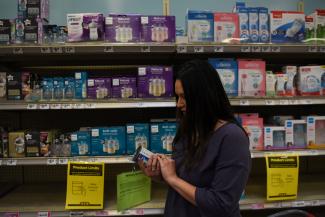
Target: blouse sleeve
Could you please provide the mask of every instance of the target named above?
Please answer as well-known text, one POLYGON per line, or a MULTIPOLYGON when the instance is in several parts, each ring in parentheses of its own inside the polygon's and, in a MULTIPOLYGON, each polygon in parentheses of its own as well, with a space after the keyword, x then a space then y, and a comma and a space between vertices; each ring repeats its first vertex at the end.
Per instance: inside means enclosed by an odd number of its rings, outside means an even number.
POLYGON ((207 217, 212 217, 219 216, 228 217, 233 216, 234 212, 238 211, 239 201, 246 184, 249 174, 251 162, 249 147, 249 142, 247 137, 241 129, 239 129, 227 134, 223 138, 220 148, 219 154, 214 166, 214 177, 210 186, 206 188, 196 188, 195 196, 195 200, 202 216, 207 217))

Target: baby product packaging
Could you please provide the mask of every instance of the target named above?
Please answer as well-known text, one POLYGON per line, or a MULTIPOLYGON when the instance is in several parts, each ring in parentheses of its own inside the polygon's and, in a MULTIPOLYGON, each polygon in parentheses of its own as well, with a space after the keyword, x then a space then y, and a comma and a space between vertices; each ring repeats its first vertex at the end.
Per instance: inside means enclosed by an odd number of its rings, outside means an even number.
POLYGON ((1 127, 0 128, 0 158, 7 158, 9 155, 9 149, 8 136, 8 132, 5 128, 1 127))
POLYGON ((173 72, 172 67, 158 66, 148 66, 146 67, 139 67, 138 70, 137 84, 138 88, 138 97, 140 98, 155 97, 172 97, 173 95, 173 72))
POLYGON ((17 18, 16 20, 15 18, 15 25, 14 23, 15 28, 14 33, 15 31, 15 41, 13 42, 18 43, 23 43, 24 41, 24 35, 25 31, 24 20, 22 19, 17 18))
POLYGON ((49 0, 18 0, 18 18, 24 19, 27 18, 36 18, 49 19, 49 0))
POLYGON ((54 87, 53 78, 43 78, 42 83, 41 81, 42 89, 42 99, 48 101, 48 100, 52 100, 53 98, 54 87))
POLYGON ((315 12, 315 27, 317 42, 320 43, 324 44, 325 32, 325 9, 317 9, 315 12))
POLYGON ((308 148, 316 148, 316 149, 320 148, 324 149, 325 147, 325 116, 311 116, 307 117, 307 134, 308 148))
POLYGON ((266 74, 266 96, 271 97, 275 96, 276 94, 275 89, 276 83, 277 79, 276 81, 276 75, 271 71, 267 71, 266 74))
POLYGON ((126 150, 125 131, 125 127, 120 126, 122 127, 113 127, 97 128, 93 128, 91 131, 91 143, 92 145, 91 152, 93 156, 98 156, 117 155, 121 155, 125 154, 126 150))
POLYGON ((176 35, 175 30, 176 32, 175 21, 175 16, 141 16, 141 41, 144 42, 175 42, 176 35))
POLYGON ((11 40, 11 23, 9 19, 0 19, 0 44, 10 44, 11 40))
POLYGON ((275 87, 276 91, 276 95, 279 96, 285 96, 286 94, 286 85, 288 80, 288 76, 286 74, 282 74, 283 73, 279 74, 276 74, 276 85, 275 87))
POLYGON ((237 96, 238 94, 238 68, 237 63, 238 62, 233 59, 209 59, 209 63, 213 66, 219 75, 220 78, 222 82, 224 88, 228 96, 237 96))
POLYGON ((265 62, 261 60, 238 60, 238 95, 241 96, 265 96, 265 79, 266 75, 265 70, 265 62))
POLYGON ((285 132, 285 127, 265 127, 264 130, 264 149, 267 150, 278 150, 287 149, 286 143, 285 140, 286 130, 285 132))
POLYGON ((7 89, 6 87, 7 95, 7 100, 21 100, 22 98, 22 92, 21 77, 21 73, 19 72, 7 72, 7 89))
POLYGON ((239 18, 237 13, 221 13, 217 12, 215 13, 214 14, 214 41, 217 42, 229 43, 233 42, 238 41, 239 37, 239 18))
POLYGON ((163 122, 159 123, 152 123, 150 126, 150 143, 151 151, 155 153, 162 153, 167 154, 172 152, 173 148, 173 141, 176 134, 176 130, 177 128, 176 123, 172 122, 163 122))
POLYGON ((111 96, 111 79, 109 78, 91 78, 87 80, 87 97, 90 99, 103 99, 110 98, 111 96))
POLYGON ((69 42, 82 41, 94 41, 103 40, 104 38, 104 19, 103 14, 97 13, 86 13, 84 14, 67 14, 68 39, 69 42))
POLYGON ((39 157, 40 155, 40 135, 39 131, 27 131, 25 134, 25 156, 28 157, 39 157))
POLYGON ((143 123, 144 124, 140 123, 136 124, 128 124, 126 125, 127 141, 127 154, 131 155, 132 154, 136 151, 139 146, 143 147, 147 149, 149 149, 149 124, 143 123))
POLYGON ((287 11, 271 11, 270 20, 270 21, 271 43, 297 43, 303 42, 304 38, 305 26, 305 16, 303 12, 287 11))
POLYGON ((270 33, 269 31, 270 27, 269 20, 269 16, 268 9, 263 7, 260 7, 259 9, 258 7, 259 25, 259 42, 264 43, 269 43, 270 39, 270 33))
POLYGON ((74 99, 75 97, 75 79, 72 77, 65 77, 64 80, 64 99, 74 99))
POLYGON ((316 34, 315 17, 313 16, 305 16, 305 40, 308 44, 309 43, 315 42, 316 34))
POLYGON ((191 42, 210 42, 214 41, 214 15, 212 11, 204 10, 188 10, 187 13, 186 18, 186 22, 188 41, 191 42))
POLYGON ((297 67, 295 66, 284 66, 282 69, 282 70, 287 76, 287 81, 285 87, 285 95, 288 96, 293 96, 297 95, 297 77, 296 79, 297 73, 297 67))
POLYGON ((6 92, 7 80, 7 76, 6 72, 0 72, 0 99, 6 98, 6 92))
POLYGON ((40 156, 43 157, 47 157, 51 155, 51 147, 53 143, 55 131, 53 130, 49 131, 41 131, 40 134, 40 156))
POLYGON ((21 82, 22 88, 22 99, 26 99, 27 96, 31 93, 32 89, 31 85, 32 83, 32 79, 31 81, 32 74, 29 72, 21 72, 21 78, 22 84, 21 82))
POLYGON ((21 131, 17 132, 9 132, 8 136, 9 144, 9 157, 16 158, 25 157, 25 142, 24 135, 25 137, 25 132, 21 131))
POLYGON ((75 75, 75 98, 78 99, 83 99, 87 98, 87 79, 88 77, 87 72, 76 72, 75 75))
POLYGON ((54 77, 53 80, 53 99, 56 100, 62 100, 64 95, 64 78, 62 77, 54 77))
POLYGON ((241 43, 245 43, 249 42, 250 35, 249 30, 249 23, 248 8, 242 7, 241 6, 238 10, 239 22, 239 35, 241 43))
POLYGON ((299 66, 298 79, 298 89, 299 95, 306 96, 311 96, 315 95, 315 96, 323 94, 322 93, 322 80, 324 83, 324 77, 325 66, 301 66, 300 68, 299 66))
POLYGON ((24 19, 24 39, 24 43, 30 43, 37 44, 39 39, 39 23, 37 20, 37 18, 26 18, 28 19, 24 19))
POLYGON ((105 40, 109 42, 119 42, 123 43, 130 42, 139 42, 140 40, 140 15, 134 14, 109 14, 109 16, 105 18, 105 40))
POLYGON ((249 18, 249 25, 250 41, 251 43, 255 43, 259 42, 259 9, 257 8, 248 8, 249 18))
POLYGON ((116 78, 112 78, 112 97, 115 98, 135 98, 137 97, 137 93, 136 78, 134 77, 118 77, 116 78))
POLYGON ((305 120, 287 120, 286 122, 285 120, 286 136, 286 143, 288 148, 291 149, 301 149, 306 148, 307 144, 307 124, 305 120))
POLYGON ((90 148, 91 146, 90 133, 87 131, 79 131, 71 134, 71 156, 86 156, 90 154, 91 152, 90 148))
POLYGON ((263 142, 263 118, 257 118, 251 117, 253 118, 242 118, 242 125, 248 134, 250 143, 250 150, 262 150, 264 149, 263 142))

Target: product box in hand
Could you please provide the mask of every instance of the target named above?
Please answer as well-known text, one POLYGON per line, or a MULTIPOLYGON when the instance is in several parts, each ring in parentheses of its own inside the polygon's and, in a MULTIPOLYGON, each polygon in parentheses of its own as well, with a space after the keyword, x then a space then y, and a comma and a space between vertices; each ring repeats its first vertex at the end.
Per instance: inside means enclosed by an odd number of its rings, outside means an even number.
POLYGON ((214 41, 216 42, 223 43, 227 43, 238 42, 239 36, 239 18, 237 13, 223 13, 217 12, 215 13, 214 14, 214 41))
POLYGON ((264 127, 264 150, 280 150, 287 149, 287 146, 285 140, 286 130, 285 132, 285 127, 277 127, 279 126, 273 127, 273 126, 271 127, 264 127))
POLYGON ((173 72, 172 67, 158 66, 149 66, 145 67, 139 67, 138 70, 137 84, 138 90, 138 97, 140 98, 159 97, 172 97, 174 93, 173 92, 173 72))
POLYGON ((21 100, 22 98, 22 92, 21 77, 21 73, 19 72, 7 72, 7 88, 6 86, 7 95, 6 93, 8 101, 9 100, 21 100))
POLYGON ((91 155, 94 156, 100 156, 117 155, 121 155, 125 154, 126 150, 125 131, 125 127, 123 126, 119 126, 121 127, 114 127, 92 128, 91 131, 91 155))
POLYGON ((188 42, 213 42, 214 40, 214 15, 212 11, 206 10, 189 10, 187 11, 186 20, 186 26, 187 30, 188 42))
POLYGON ((9 19, 0 19, 0 44, 10 44, 11 40, 11 23, 9 19))
POLYGON ((249 25, 250 41, 252 43, 258 43, 259 41, 259 8, 248 8, 249 21, 249 25))
POLYGON ((248 60, 240 59, 242 60, 238 60, 238 95, 241 96, 265 96, 265 79, 266 75, 265 70, 265 62, 261 60, 248 60))
POLYGON ((307 134, 308 148, 313 148, 317 149, 320 148, 324 149, 325 147, 325 116, 311 116, 307 117, 307 134))
POLYGON ((87 81, 87 98, 92 99, 103 99, 110 98, 111 96, 111 78, 89 78, 87 81))
POLYGON ((88 41, 96 41, 103 40, 104 38, 104 19, 103 14, 97 13, 81 13, 79 14, 67 14, 68 39, 69 42, 88 41))
POLYGON ((286 143, 288 148, 291 149, 302 149, 306 148, 307 144, 307 124, 305 120, 287 120, 286 122, 285 120, 286 136, 286 143))
POLYGON ((126 127, 127 147, 127 154, 133 154, 138 147, 141 146, 147 149, 149 149, 149 124, 145 123, 139 123, 135 124, 127 124, 126 127))
POLYGON ((90 132, 86 131, 78 131, 71 134, 71 156, 86 156, 90 155, 91 151, 91 141, 90 132))
POLYGON ((87 72, 76 72, 75 75, 75 98, 78 99, 83 99, 87 98, 87 80, 88 76, 87 72))
POLYGON ((243 128, 245 129, 249 137, 250 145, 250 150, 262 150, 264 149, 263 142, 263 118, 253 117, 255 116, 251 117, 241 117, 242 123, 243 128))
POLYGON ((27 131, 25 134, 25 156, 28 157, 39 157, 40 155, 40 132, 38 131, 27 131))
POLYGON ((217 59, 209 59, 209 62, 219 75, 220 78, 222 82, 224 88, 228 96, 237 96, 238 94, 238 68, 237 61, 233 59, 219 59, 215 58, 217 59))
POLYGON ((175 42, 176 34, 176 25, 175 16, 141 16, 141 41, 144 42, 175 42))
POLYGON ((18 18, 23 18, 21 19, 28 18, 36 18, 38 17, 44 19, 49 19, 49 0, 18 0, 18 18))
POLYGON ((299 66, 298 77, 298 91, 299 95, 304 96, 317 96, 322 95, 323 89, 322 90, 322 85, 324 85, 325 78, 324 74, 325 70, 325 66, 301 66, 300 68, 299 66))
POLYGON ((105 40, 109 42, 118 42, 122 43, 131 42, 139 42, 140 40, 140 15, 134 14, 109 14, 109 16, 105 18, 105 40))
POLYGON ((6 92, 7 80, 7 76, 6 72, 0 72, 0 99, 6 98, 6 92))
POLYGON ((25 141, 24 136, 25 138, 25 132, 21 131, 17 132, 9 132, 8 136, 9 146, 9 157, 16 158, 25 157, 25 141))
POLYGON ((177 127, 176 123, 172 122, 162 122, 160 123, 152 123, 150 126, 150 143, 151 151, 155 153, 161 153, 168 154, 172 152, 173 148, 173 141, 176 134, 177 127))
POLYGON ((115 77, 117 78, 112 78, 112 97, 115 98, 136 98, 137 96, 137 87, 136 78, 134 77, 115 77))
POLYGON ((304 41, 305 37, 304 38, 305 28, 305 16, 303 12, 289 11, 271 11, 270 18, 271 43, 300 43, 304 41))

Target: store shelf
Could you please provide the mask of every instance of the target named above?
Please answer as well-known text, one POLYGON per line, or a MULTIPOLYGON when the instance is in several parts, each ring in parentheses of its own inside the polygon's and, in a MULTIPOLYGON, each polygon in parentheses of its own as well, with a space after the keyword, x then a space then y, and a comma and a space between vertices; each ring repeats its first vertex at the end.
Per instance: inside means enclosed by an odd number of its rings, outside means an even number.
POLYGON ((300 156, 324 156, 325 154, 325 150, 282 150, 280 151, 252 151, 251 153, 251 157, 254 158, 262 158, 269 155, 275 154, 279 154, 290 155, 292 154, 300 156))
POLYGON ((236 106, 278 106, 299 105, 308 105, 325 104, 325 97, 321 96, 315 97, 302 97, 296 96, 298 97, 272 97, 252 98, 254 97, 248 98, 230 98, 231 104, 231 105, 236 106))
MULTIPOLYGON (((112 216, 135 215, 148 215, 163 214, 164 207, 167 189, 164 185, 154 185, 152 188, 152 200, 148 202, 123 212, 116 211, 116 195, 114 183, 106 184, 106 189, 104 205, 104 210, 94 211, 71 212, 64 209, 65 197, 65 184, 42 184, 22 185, 0 199, 0 216, 10 212, 19 212, 21 217, 34 216, 41 211, 47 211, 51 212, 51 216, 75 216, 79 213, 82 216, 112 216), (32 198, 30 201, 26 198, 32 198)), ((243 210, 269 209, 274 208, 288 208, 299 207, 320 206, 325 205, 325 198, 324 177, 300 177, 299 191, 297 200, 270 202, 265 201, 265 185, 262 185, 263 181, 258 184, 249 184, 246 188, 246 197, 240 201, 240 209, 243 210)))

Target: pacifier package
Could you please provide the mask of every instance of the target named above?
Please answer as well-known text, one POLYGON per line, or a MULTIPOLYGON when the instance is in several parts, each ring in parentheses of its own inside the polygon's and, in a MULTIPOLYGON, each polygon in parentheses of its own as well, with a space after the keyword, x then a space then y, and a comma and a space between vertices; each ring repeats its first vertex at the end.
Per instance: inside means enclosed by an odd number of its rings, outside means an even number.
POLYGON ((141 16, 141 41, 144 42, 175 42, 176 34, 175 32, 176 28, 175 20, 175 16, 141 16))
POLYGON ((212 11, 204 10, 189 10, 187 11, 186 20, 186 24, 188 40, 190 42, 213 42, 214 40, 214 15, 212 11))
POLYGON ((307 124, 305 120, 287 120, 286 122, 285 120, 286 136, 286 143, 288 148, 291 149, 302 149, 306 148, 307 144, 307 124))
POLYGON ((316 149, 320 148, 324 149, 325 147, 325 116, 308 116, 307 119, 307 134, 308 148, 316 148, 316 149))
POLYGON ((149 149, 149 124, 143 123, 138 123, 136 124, 127 124, 126 126, 127 146, 127 154, 132 154, 139 148, 137 147, 142 147, 148 149, 149 149))
POLYGON ((162 153, 167 154, 172 152, 173 148, 173 141, 176 134, 177 125, 173 122, 162 122, 160 123, 152 123, 150 126, 150 137, 151 145, 150 143, 151 150, 152 152, 157 153, 162 153))
POLYGON ((90 155, 91 151, 91 146, 90 133, 87 131, 78 131, 71 134, 71 156, 86 156, 90 155))

